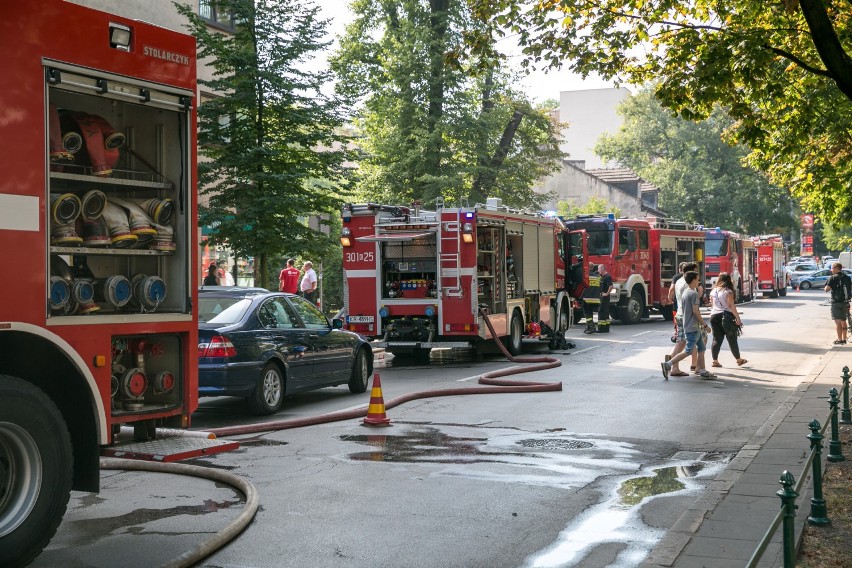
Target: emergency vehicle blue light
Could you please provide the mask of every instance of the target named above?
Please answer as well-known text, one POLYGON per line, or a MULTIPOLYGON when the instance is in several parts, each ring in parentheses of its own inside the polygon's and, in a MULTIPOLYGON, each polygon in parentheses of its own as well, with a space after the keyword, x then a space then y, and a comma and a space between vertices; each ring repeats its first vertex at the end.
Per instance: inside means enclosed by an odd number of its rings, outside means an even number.
POLYGON ((472 212, 466 212, 465 215, 465 219, 473 219, 474 217, 474 213, 472 212))
POLYGON ((715 230, 715 232, 721 232, 721 228, 719 227, 717 227, 713 230, 715 230))
POLYGON ((384 306, 380 308, 379 313, 380 317, 384 318, 388 317, 389 313, 389 312, 388 308, 384 306))
POLYGON ((433 306, 427 306, 425 310, 425 315, 428 317, 433 317, 435 314, 435 310, 433 306))
POLYGON ((614 213, 608 213, 607 216, 608 219, 613 220, 615 219, 615 217, 614 213))

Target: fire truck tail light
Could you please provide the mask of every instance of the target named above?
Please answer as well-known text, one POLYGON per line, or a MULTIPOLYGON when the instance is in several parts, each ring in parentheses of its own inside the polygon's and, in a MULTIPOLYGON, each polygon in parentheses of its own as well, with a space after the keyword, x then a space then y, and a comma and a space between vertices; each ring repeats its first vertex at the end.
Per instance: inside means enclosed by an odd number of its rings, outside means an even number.
POLYGON ((426 316, 431 318, 435 315, 436 311, 434 306, 428 306, 425 308, 425 312, 424 312, 426 316))
POLYGON ((467 332, 476 333, 478 328, 477 324, 446 324, 445 328, 447 332, 467 332))
POLYGON ((389 316, 389 311, 388 307, 382 306, 379 311, 379 313, 380 317, 385 318, 389 316))
POLYGON ((217 335, 212 338, 208 343, 199 343, 198 348, 198 354, 199 358, 224 358, 236 356, 237 352, 232 343, 225 336, 217 335))
POLYGON ((340 236, 341 245, 345 247, 349 247, 352 245, 351 238, 351 229, 348 227, 343 227, 341 230, 341 238, 340 236))
POLYGON ((463 241, 468 244, 473 243, 473 237, 472 233, 473 227, 472 223, 463 223, 463 241))

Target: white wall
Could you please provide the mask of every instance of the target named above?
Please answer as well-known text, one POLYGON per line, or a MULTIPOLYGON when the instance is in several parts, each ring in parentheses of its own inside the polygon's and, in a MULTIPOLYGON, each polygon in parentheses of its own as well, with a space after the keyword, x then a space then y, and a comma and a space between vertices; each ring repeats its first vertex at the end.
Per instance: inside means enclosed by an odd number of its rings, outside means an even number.
POLYGON ((592 197, 597 197, 620 209, 622 215, 629 217, 642 217, 641 199, 633 197, 593 176, 588 174, 582 169, 571 164, 563 162, 561 169, 538 183, 533 189, 538 193, 554 192, 556 197, 545 205, 544 210, 556 210, 557 201, 568 201, 578 205, 584 204, 592 197))
POLYGON ((624 121, 616 111, 620 103, 631 94, 628 90, 617 88, 603 88, 572 91, 561 91, 560 96, 560 108, 559 121, 569 125, 562 132, 563 141, 560 145, 561 149, 569 154, 568 158, 572 160, 585 160, 587 168, 600 168, 615 165, 602 162, 592 150, 598 139, 603 132, 615 134, 624 121))

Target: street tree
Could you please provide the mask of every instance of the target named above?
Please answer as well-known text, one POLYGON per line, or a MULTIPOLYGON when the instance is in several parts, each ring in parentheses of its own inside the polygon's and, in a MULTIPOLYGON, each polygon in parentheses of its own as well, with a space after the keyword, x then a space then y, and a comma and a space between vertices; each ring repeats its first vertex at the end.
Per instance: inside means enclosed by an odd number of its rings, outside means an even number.
POLYGON ((613 206, 603 198, 592 196, 585 202, 580 204, 569 201, 561 200, 557 202, 557 214, 562 217, 572 218, 582 214, 601 215, 605 215, 611 213, 617 217, 623 216, 620 208, 613 206))
POLYGON ((646 89, 626 99, 618 109, 625 121, 617 133, 602 135, 594 151, 605 160, 618 162, 632 169, 643 178, 660 188, 660 207, 671 217, 712 227, 716 226, 748 234, 788 233, 795 227, 794 210, 796 206, 788 191, 770 182, 764 174, 742 164, 749 150, 741 145, 727 144, 721 136, 733 121, 724 111, 717 107, 706 119, 696 122, 679 117, 663 107, 650 90, 646 89))
MULTIPOLYGON (((639 2, 632 0, 553 0, 531 3, 520 0, 472 0, 498 12, 502 33, 516 33, 525 53, 527 65, 557 68, 565 65, 584 76, 596 72, 605 78, 641 84, 655 81, 655 95, 668 107, 688 119, 708 118, 718 104, 725 108, 734 120, 726 135, 750 148, 749 161, 781 186, 790 188, 807 209, 834 223, 849 225, 852 218, 852 192, 848 191, 852 172, 852 60, 849 50, 852 27, 852 7, 848 1, 788 0, 767 3, 759 0, 639 2)), ((479 44, 470 46, 475 51, 489 47, 479 44)))
POLYGON ((354 122, 360 135, 360 151, 358 192, 362 199, 407 202, 418 199, 428 204, 440 196, 449 202, 482 202, 487 197, 500 197, 511 206, 537 206, 546 199, 530 189, 536 180, 559 167, 558 127, 543 109, 535 108, 522 93, 512 87, 513 78, 501 68, 499 59, 488 56, 470 57, 464 48, 466 39, 475 35, 482 41, 491 41, 486 19, 459 0, 355 0, 350 6, 355 18, 346 30, 331 66, 341 77, 338 87, 346 96, 359 97, 361 104, 354 122))
POLYGON ((233 33, 223 33, 212 28, 187 5, 177 5, 179 12, 189 20, 189 30, 198 39, 199 57, 209 60, 214 78, 198 81, 215 95, 203 101, 198 110, 200 159, 198 165, 200 193, 208 199, 199 206, 199 223, 211 228, 207 243, 229 245, 238 256, 254 256, 256 282, 267 287, 273 286, 269 260, 284 253, 319 258, 332 247, 333 241, 304 222, 309 215, 337 211, 345 181, 345 139, 339 134, 346 106, 340 96, 321 90, 333 77, 329 70, 313 70, 305 63, 330 44, 325 38, 327 21, 318 18, 319 8, 308 0, 216 0, 219 13, 232 15, 233 33))

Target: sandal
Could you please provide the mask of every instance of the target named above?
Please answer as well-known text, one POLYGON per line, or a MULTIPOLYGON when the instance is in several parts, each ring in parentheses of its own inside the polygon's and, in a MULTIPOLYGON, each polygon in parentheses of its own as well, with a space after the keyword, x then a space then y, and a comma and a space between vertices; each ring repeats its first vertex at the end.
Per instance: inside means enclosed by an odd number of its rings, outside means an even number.
POLYGON ((690 366, 690 371, 695 372, 696 370, 696 366, 690 366))
POLYGON ((703 370, 699 373, 697 373, 700 379, 713 379, 717 378, 717 375, 711 373, 705 369, 706 370, 703 370))
POLYGON ((741 366, 749 362, 745 359, 741 358, 736 361, 738 366, 741 366))
POLYGON ((841 340, 836 340, 832 343, 835 345, 841 345, 845 342, 841 340))
MULTIPOLYGON (((714 360, 713 362, 712 360, 712 367, 722 367, 722 366, 719 362, 714 360)), ((738 365, 743 363, 739 363, 740 360, 738 360, 738 365)), ((743 360, 741 361, 745 362, 745 360, 743 360)))

